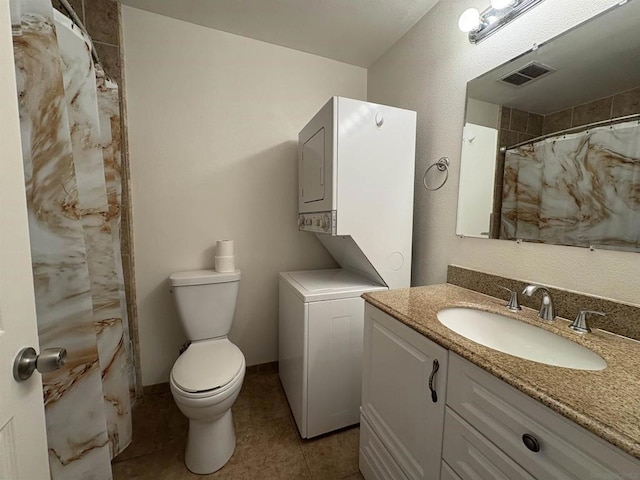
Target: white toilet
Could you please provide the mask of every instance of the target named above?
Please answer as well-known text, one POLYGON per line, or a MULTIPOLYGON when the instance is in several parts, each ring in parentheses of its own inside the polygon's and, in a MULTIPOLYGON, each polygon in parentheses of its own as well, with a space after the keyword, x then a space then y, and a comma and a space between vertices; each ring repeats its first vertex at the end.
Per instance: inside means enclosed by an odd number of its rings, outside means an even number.
POLYGON ((170 374, 170 388, 178 408, 189 420, 189 427, 185 458, 186 467, 195 474, 208 474, 222 468, 232 455, 236 441, 232 418, 231 407, 239 394, 245 374, 245 359, 240 349, 227 339, 235 312, 240 276, 240 270, 229 273, 218 273, 214 269, 173 273, 169 280, 183 328, 191 344, 175 363, 170 374))

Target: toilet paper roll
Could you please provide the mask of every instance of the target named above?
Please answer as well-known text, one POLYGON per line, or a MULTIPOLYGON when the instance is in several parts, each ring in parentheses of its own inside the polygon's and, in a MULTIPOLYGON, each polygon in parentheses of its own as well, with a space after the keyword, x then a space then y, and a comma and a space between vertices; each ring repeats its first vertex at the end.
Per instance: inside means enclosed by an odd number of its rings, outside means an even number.
POLYGON ((232 272, 236 270, 235 265, 235 256, 231 255, 232 256, 214 256, 214 267, 217 272, 232 272))
POLYGON ((234 255, 234 240, 218 240, 216 244, 216 255, 221 257, 232 256, 234 255))

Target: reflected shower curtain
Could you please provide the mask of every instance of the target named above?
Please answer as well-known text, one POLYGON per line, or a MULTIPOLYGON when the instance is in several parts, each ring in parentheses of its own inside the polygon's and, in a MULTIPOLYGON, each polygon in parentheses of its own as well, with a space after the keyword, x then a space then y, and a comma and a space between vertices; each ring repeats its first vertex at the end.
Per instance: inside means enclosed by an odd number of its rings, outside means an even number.
POLYGON ((640 250, 640 125, 637 120, 609 126, 601 126, 577 133, 553 137, 506 151, 500 238, 536 241, 547 243, 640 250))
POLYGON ((49 457, 52 479, 112 479, 110 460, 127 446, 131 439, 131 403, 135 386, 129 340, 119 244, 120 178, 119 121, 117 88, 92 62, 89 43, 77 27, 53 9, 50 0, 14 0, 11 5, 31 248, 40 348, 63 347, 68 350, 68 363, 63 369, 43 376, 49 457))

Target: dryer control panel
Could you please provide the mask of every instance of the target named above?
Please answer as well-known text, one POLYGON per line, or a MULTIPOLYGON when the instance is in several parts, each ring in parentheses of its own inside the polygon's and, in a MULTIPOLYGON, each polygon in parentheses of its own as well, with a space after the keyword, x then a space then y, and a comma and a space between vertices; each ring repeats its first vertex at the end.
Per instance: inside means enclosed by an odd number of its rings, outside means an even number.
POLYGON ((300 214, 298 218, 298 230, 303 231, 336 235, 336 211, 331 211, 329 212, 317 212, 300 214))

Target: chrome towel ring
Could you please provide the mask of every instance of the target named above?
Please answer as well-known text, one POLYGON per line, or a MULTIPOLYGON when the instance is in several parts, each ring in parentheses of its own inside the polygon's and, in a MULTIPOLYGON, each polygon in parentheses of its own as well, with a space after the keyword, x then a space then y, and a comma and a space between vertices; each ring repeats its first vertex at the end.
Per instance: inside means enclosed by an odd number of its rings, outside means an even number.
POLYGON ((429 166, 425 172, 423 179, 423 183, 426 189, 430 191, 434 191, 438 190, 444 186, 448 179, 449 173, 449 169, 450 161, 448 157, 441 157, 441 158, 429 166), (441 183, 436 187, 430 187, 427 183, 427 175, 435 166, 439 172, 445 172, 445 176, 441 183))

